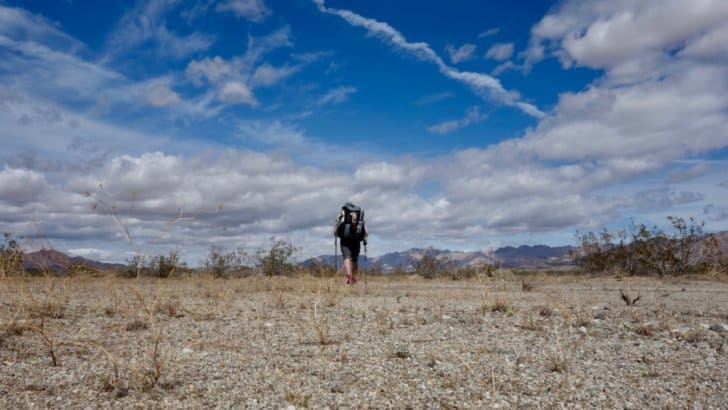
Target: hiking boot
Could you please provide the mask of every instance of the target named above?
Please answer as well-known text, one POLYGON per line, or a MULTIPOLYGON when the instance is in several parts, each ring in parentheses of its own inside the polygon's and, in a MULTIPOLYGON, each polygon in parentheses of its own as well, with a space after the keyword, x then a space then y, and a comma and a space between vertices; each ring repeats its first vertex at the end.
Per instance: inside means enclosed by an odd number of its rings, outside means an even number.
POLYGON ((352 275, 351 279, 349 280, 351 280, 351 284, 356 284, 357 282, 357 281, 356 277, 352 275))

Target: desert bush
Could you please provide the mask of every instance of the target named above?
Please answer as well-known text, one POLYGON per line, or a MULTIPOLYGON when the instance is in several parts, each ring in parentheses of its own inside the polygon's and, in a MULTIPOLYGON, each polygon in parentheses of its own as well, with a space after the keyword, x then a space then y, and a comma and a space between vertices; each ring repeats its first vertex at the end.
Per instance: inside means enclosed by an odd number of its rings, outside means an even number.
POLYGON ((427 279, 433 279, 442 276, 447 270, 450 264, 450 262, 445 258, 439 258, 434 254, 433 250, 427 250, 420 258, 412 261, 413 268, 413 272, 427 279))
POLYGON ((300 250, 290 243, 284 240, 278 240, 274 237, 270 237, 271 245, 269 249, 259 249, 253 258, 254 264, 264 276, 279 276, 293 273, 296 269, 295 254, 300 250))
POLYGON ((311 263, 308 267, 308 271, 310 272, 312 276, 317 277, 331 277, 335 276, 336 272, 335 266, 316 260, 311 263))
POLYGON ((178 251, 170 251, 168 255, 166 256, 162 254, 156 256, 151 260, 150 273, 160 278, 167 278, 173 275, 182 268, 186 268, 186 264, 180 261, 178 251))
POLYGON ((210 250, 207 257, 203 263, 206 269, 212 273, 217 277, 222 278, 227 278, 232 271, 240 268, 246 254, 242 249, 224 254, 222 250, 219 246, 211 246, 210 250))
POLYGON ((632 224, 629 229, 612 233, 604 229, 598 234, 590 232, 583 234, 577 233, 577 246, 572 256, 576 264, 585 272, 635 275, 655 275, 659 276, 672 275, 678 276, 693 273, 705 273, 713 269, 723 257, 716 236, 703 234, 704 222, 698 222, 693 218, 686 219, 669 215, 668 220, 674 231, 671 235, 656 226, 650 227, 643 224, 632 224))
POLYGON ((23 269, 23 252, 18 241, 12 237, 12 235, 8 233, 3 233, 4 242, 0 246, 0 279, 7 278, 7 277, 21 273, 23 269))

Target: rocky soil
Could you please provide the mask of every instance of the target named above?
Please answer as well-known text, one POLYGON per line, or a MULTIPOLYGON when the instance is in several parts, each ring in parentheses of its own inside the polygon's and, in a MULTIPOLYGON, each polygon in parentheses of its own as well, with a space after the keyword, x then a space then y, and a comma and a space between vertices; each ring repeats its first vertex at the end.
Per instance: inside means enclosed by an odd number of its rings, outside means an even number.
POLYGON ((195 278, 165 280, 102 278, 0 280, 0 408, 566 408, 728 408, 728 283, 720 280, 673 280, 530 276, 526 278, 504 275, 467 281, 429 281, 418 278, 371 279, 348 287, 342 278, 252 278, 223 280, 195 278), (631 300, 639 296, 635 306, 626 306, 619 289, 631 300))

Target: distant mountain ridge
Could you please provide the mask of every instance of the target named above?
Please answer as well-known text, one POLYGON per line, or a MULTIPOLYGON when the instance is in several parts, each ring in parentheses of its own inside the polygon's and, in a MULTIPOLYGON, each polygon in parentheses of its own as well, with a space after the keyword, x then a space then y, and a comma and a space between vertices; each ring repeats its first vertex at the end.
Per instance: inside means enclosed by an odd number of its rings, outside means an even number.
MULTIPOLYGON (((389 271, 399 267, 406 270, 412 268, 413 262, 418 260, 428 253, 439 259, 446 260, 455 268, 474 266, 485 264, 497 264, 504 267, 515 268, 544 268, 573 265, 569 255, 573 247, 569 246, 552 247, 544 245, 523 245, 518 247, 503 247, 490 252, 484 252, 478 251, 470 252, 443 250, 432 248, 414 248, 404 251, 392 252, 374 257, 369 257, 365 264, 370 265, 379 265, 385 271, 389 271)), ((322 255, 303 261, 304 266, 315 263, 334 264, 335 260, 334 255, 322 255)), ((341 258, 339 254, 337 262, 341 263, 341 258)), ((360 258, 360 263, 364 262, 360 258)))
POLYGON ((114 264, 95 261, 80 257, 72 257, 53 249, 44 249, 27 253, 23 257, 23 266, 26 271, 44 271, 56 273, 67 272, 70 267, 75 266, 84 266, 99 269, 117 269, 125 265, 119 264, 114 264))

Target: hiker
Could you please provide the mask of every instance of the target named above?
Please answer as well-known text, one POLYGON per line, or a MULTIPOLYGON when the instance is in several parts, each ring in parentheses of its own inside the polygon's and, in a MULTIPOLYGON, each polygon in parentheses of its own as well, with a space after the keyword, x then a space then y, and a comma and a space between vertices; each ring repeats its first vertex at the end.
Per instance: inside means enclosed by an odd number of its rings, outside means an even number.
POLYGON ((336 221, 334 235, 340 239, 340 247, 343 259, 344 270, 347 276, 347 284, 355 284, 357 281, 356 276, 358 269, 358 259, 360 251, 360 242, 363 242, 366 251, 368 233, 364 221, 364 211, 359 207, 349 202, 347 202, 341 209, 336 221))

